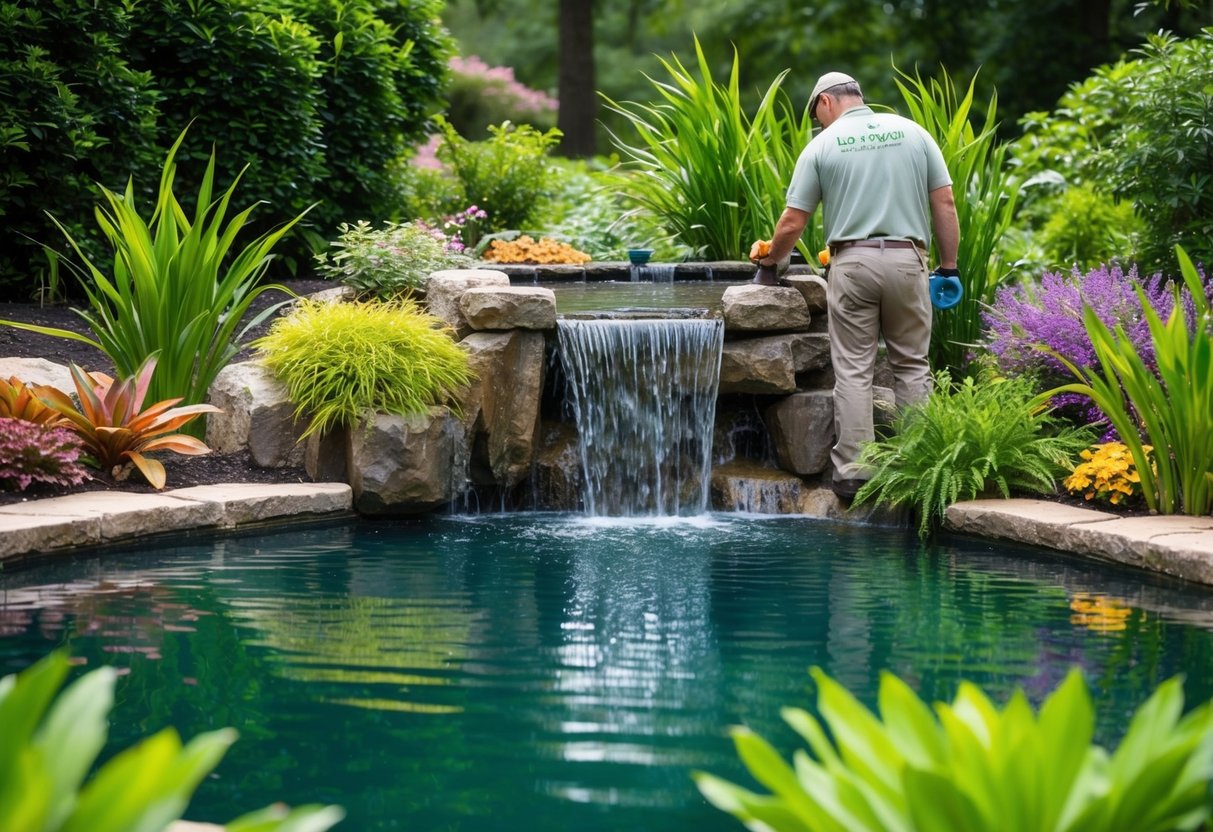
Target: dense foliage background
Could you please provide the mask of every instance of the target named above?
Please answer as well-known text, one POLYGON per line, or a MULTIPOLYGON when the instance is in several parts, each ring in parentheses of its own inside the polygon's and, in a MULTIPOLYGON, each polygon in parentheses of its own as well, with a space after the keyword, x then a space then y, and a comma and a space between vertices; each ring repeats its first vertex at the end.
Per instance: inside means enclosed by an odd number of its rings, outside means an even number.
POLYGON ((224 189, 247 164, 235 201, 242 206, 265 200, 253 215, 255 231, 287 221, 313 202, 321 202, 282 253, 288 268, 304 264, 340 221, 391 212, 391 162, 426 133, 429 116, 441 108, 440 95, 453 43, 440 24, 441 0, 159 0, 95 3, 90 0, 6 0, 0 4, 0 213, 5 228, 0 260, 0 292, 13 299, 24 299, 51 275, 41 246, 66 247, 45 213, 54 214, 84 245, 97 245, 91 207, 99 198, 94 182, 120 192, 130 176, 141 193, 154 194, 164 153, 185 126, 192 123, 179 159, 183 175, 195 181, 214 146, 219 156, 219 187, 224 189))

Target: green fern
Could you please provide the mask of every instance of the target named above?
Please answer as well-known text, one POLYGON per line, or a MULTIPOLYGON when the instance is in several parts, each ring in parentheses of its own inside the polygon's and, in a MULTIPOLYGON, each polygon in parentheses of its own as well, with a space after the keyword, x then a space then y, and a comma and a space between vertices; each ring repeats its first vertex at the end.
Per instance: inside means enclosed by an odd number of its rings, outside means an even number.
POLYGON ((977 383, 970 377, 955 386, 946 371, 936 375, 936 390, 927 401, 902 410, 895 420, 893 436, 867 444, 861 460, 875 471, 871 480, 856 494, 855 503, 871 500, 878 504, 915 507, 918 514, 918 531, 923 538, 941 521, 948 506, 957 501, 997 494, 1009 498, 1015 492, 1054 493, 1057 476, 1071 468, 1074 456, 1094 439, 1090 428, 1059 427, 1045 408, 1033 408, 1034 387, 1031 378, 987 378, 977 383))

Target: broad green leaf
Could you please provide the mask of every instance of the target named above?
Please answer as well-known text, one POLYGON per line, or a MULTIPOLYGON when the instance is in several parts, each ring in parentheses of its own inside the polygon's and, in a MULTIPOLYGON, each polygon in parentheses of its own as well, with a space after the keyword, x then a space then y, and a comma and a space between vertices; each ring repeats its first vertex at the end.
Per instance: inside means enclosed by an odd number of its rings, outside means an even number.
POLYGON ((108 732, 107 717, 113 703, 113 687, 118 674, 111 668, 106 667, 91 671, 64 690, 57 699, 33 742, 47 762, 46 770, 52 783, 52 810, 49 827, 55 828, 70 814, 85 776, 104 746, 108 732))
MULTIPOLYGON (((992 828, 967 796, 956 788, 954 782, 940 774, 908 767, 903 773, 907 804, 916 829, 934 832, 969 832, 992 828)), ((1010 832, 1016 832, 1014 827, 998 827, 1010 832)))
POLYGON ((224 825, 225 832, 325 832, 343 819, 346 813, 339 807, 333 806, 307 805, 291 808, 278 804, 245 815, 224 825))

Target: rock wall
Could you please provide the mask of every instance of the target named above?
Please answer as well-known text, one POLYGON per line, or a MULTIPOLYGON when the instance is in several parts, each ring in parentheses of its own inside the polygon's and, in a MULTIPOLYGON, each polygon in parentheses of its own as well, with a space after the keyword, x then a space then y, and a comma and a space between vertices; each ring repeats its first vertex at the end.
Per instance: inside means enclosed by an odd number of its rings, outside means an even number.
MULTIPOLYGON (((354 488, 355 508, 366 514, 405 514, 432 510, 464 499, 472 489, 494 497, 486 504, 546 510, 578 510, 580 489, 576 430, 559 402, 560 379, 552 379, 557 320, 554 292, 540 286, 512 285, 505 271, 477 269, 436 272, 425 285, 429 311, 449 324, 468 354, 477 379, 447 406, 407 419, 380 415, 367 424, 299 444, 297 438, 307 425, 296 424, 280 385, 254 362, 227 368, 212 390, 212 400, 226 410, 223 419, 212 419, 211 445, 223 450, 256 445, 255 458, 262 465, 296 464, 301 458, 313 479, 344 479, 354 488)), ((721 298, 726 337, 721 360, 720 396, 713 447, 712 509, 838 516, 844 511, 828 488, 834 429, 824 280, 813 274, 790 274, 782 286, 734 285, 721 298)), ((876 390, 877 409, 891 405, 892 392, 882 385, 876 390)), ((886 366, 878 368, 877 383, 892 383, 886 366)))

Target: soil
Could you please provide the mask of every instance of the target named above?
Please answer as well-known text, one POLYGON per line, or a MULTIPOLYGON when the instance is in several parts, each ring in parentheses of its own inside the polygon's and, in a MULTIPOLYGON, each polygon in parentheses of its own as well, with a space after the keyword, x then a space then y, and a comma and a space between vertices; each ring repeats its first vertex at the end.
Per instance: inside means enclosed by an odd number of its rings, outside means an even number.
MULTIPOLYGON (((262 483, 302 482, 309 480, 302 468, 263 468, 256 465, 247 450, 238 453, 191 456, 164 454, 159 456, 167 471, 166 490, 199 485, 241 482, 262 483)), ((75 363, 87 370, 113 373, 112 365, 103 353, 89 345, 72 339, 53 337, 0 325, 0 358, 41 358, 64 365, 75 363)), ((92 478, 77 486, 63 487, 35 484, 23 492, 0 491, 0 505, 88 491, 116 491, 140 493, 156 493, 137 471, 124 481, 115 481, 112 477, 90 469, 92 478)), ((70 304, 48 305, 0 302, 0 319, 60 328, 91 336, 90 330, 70 304)), ((304 295, 333 288, 332 282, 312 279, 278 281, 297 294, 304 295)), ((281 292, 265 291, 251 305, 248 317, 288 297, 281 292)), ((274 318, 286 311, 286 306, 245 335, 244 344, 265 333, 274 318)), ((251 360, 255 352, 245 346, 233 361, 251 360)))

